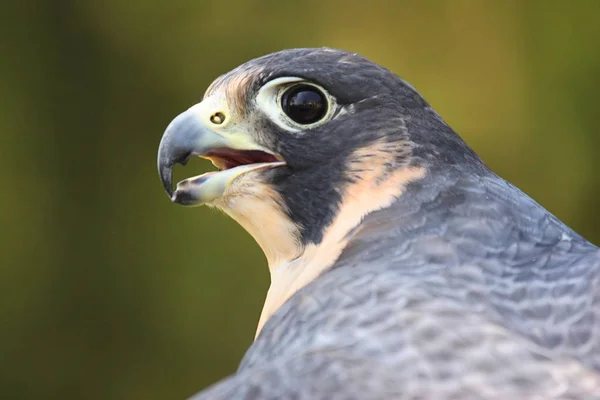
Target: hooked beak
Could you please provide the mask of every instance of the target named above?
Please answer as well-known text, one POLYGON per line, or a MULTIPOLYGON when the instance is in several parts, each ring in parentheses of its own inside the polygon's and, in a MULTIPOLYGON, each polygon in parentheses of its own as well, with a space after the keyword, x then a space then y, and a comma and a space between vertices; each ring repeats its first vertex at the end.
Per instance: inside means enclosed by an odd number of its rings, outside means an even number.
POLYGON ((222 128, 220 124, 212 124, 204 106, 202 102, 179 115, 168 126, 160 142, 157 161, 160 178, 164 187, 172 201, 184 205, 199 205, 208 203, 222 196, 233 181, 241 175, 251 171, 285 165, 283 161, 259 145, 245 132, 229 132, 222 128), (178 182, 175 192, 172 186, 172 171, 175 164, 185 165, 191 156, 197 156, 210 159, 221 171, 210 172, 178 182))

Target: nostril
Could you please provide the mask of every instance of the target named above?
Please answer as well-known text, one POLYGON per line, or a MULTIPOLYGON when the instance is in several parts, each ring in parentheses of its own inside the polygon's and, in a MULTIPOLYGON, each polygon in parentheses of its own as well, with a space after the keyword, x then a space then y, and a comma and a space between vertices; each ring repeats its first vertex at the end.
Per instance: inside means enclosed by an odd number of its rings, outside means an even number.
POLYGON ((220 125, 224 123, 226 118, 223 112, 216 112, 210 117, 210 121, 214 124, 216 125, 220 125))

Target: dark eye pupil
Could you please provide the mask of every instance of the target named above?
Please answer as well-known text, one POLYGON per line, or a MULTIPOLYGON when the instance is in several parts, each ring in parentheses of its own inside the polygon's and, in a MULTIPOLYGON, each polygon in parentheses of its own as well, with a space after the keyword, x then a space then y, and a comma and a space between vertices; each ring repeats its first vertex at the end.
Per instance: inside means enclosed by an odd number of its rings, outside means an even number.
POLYGON ((317 122, 324 117, 327 112, 327 103, 324 94, 315 87, 308 85, 299 85, 291 88, 282 96, 282 107, 287 116, 299 124, 311 124, 317 122))

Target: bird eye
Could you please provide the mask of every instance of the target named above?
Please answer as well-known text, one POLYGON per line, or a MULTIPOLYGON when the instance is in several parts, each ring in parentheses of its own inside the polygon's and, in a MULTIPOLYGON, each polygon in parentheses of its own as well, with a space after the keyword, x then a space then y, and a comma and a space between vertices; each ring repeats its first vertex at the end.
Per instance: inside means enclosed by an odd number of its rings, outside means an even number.
POLYGON ((326 96, 320 90, 313 86, 309 85, 297 85, 288 89, 281 98, 281 106, 285 114, 296 123, 304 125, 312 124, 319 121, 326 115, 328 107, 326 96))

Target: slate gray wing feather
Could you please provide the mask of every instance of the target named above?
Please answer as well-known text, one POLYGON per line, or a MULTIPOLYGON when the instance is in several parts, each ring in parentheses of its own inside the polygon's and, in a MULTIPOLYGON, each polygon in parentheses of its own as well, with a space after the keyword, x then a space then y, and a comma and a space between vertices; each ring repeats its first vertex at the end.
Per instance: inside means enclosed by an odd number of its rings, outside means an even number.
POLYGON ((492 175, 467 179, 446 178, 428 188, 428 182, 420 183, 421 188, 415 191, 415 197, 368 217, 361 233, 349 247, 343 263, 375 264, 384 260, 390 270, 402 269, 398 275, 430 274, 428 286, 436 291, 436 296, 462 301, 491 320, 527 337, 558 354, 577 358, 593 369, 600 371, 600 251, 519 190, 500 178, 492 175))
POLYGON ((317 349, 272 362, 264 366, 236 374, 191 398, 193 400, 215 400, 226 399, 269 400, 288 399, 303 400, 375 400, 384 399, 415 400, 511 399, 528 400, 556 399, 569 400, 595 399, 600 398, 598 377, 583 368, 580 364, 568 361, 558 362, 530 349, 524 344, 491 329, 478 331, 490 337, 476 336, 484 342, 470 349, 463 343, 472 343, 465 336, 471 336, 468 323, 459 325, 464 331, 448 332, 448 337, 439 336, 440 341, 435 348, 427 344, 427 358, 417 357, 407 349, 404 354, 389 363, 369 357, 352 357, 352 352, 342 348, 337 351, 328 349, 317 349), (447 350, 440 347, 448 344, 462 346, 458 353, 465 351, 461 357, 448 357, 447 350), (478 357, 482 350, 498 354, 493 357, 478 357))

